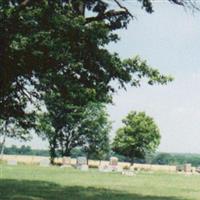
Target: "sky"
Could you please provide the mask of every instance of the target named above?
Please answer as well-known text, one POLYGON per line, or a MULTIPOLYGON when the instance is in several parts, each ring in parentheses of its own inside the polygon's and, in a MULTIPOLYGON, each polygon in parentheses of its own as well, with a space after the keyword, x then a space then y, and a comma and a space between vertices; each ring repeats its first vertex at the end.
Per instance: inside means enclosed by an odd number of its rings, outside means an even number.
MULTIPOLYGON (((164 0, 159 0, 154 3, 154 8, 155 12, 152 14, 148 14, 137 5, 134 0, 129 0, 127 5, 131 13, 135 15, 137 19, 133 20, 129 25, 127 30, 122 30, 118 32, 121 39, 117 44, 113 44, 108 47, 110 51, 118 53, 122 58, 128 58, 137 55, 146 60, 149 65, 160 70, 162 73, 171 75, 176 79, 172 82, 165 86, 150 86, 145 83, 139 88, 128 87, 126 91, 122 90, 118 91, 113 97, 113 105, 108 105, 108 111, 113 122, 112 138, 116 130, 122 125, 121 120, 131 111, 145 111, 147 115, 153 117, 160 130, 162 139, 158 150, 164 152, 175 152, 200 153, 200 13, 194 13, 179 6, 176 6, 164 0)), ((35 137, 32 141, 24 144, 30 145, 34 148, 38 148, 43 149, 48 147, 48 143, 42 142, 39 138, 35 137)), ((25 143, 8 140, 6 145, 16 144, 21 145, 25 143)))

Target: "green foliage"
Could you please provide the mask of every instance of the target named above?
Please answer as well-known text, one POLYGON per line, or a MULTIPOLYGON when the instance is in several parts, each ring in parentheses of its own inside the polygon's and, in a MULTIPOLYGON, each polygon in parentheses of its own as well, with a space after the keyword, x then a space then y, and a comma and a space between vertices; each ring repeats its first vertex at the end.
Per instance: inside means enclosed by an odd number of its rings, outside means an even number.
MULTIPOLYGON (((41 156, 49 156, 49 154, 48 150, 45 150, 33 149, 29 146, 22 145, 21 147, 17 147, 16 145, 12 145, 11 147, 6 147, 5 145, 4 154, 7 155, 26 155, 41 156)), ((0 148, 1 150, 1 146, 0 144, 0 148)))
POLYGON ((29 140, 31 138, 29 133, 30 129, 26 129, 22 127, 19 121, 18 121, 14 118, 8 118, 10 119, 5 121, 1 120, 0 129, 0 137, 4 135, 5 134, 6 139, 7 137, 10 138, 14 138, 24 140, 29 140))
POLYGON ((73 149, 72 148, 70 156, 73 158, 82 157, 82 156, 86 156, 86 155, 82 148, 78 147, 73 149))
POLYGON ((148 163, 156 164, 167 165, 181 165, 189 163, 193 164, 191 165, 196 167, 200 166, 200 156, 199 154, 175 153, 157 153, 153 155, 152 154, 151 159, 148 160, 148 163))
POLYGON ((176 156, 173 155, 168 153, 160 153, 154 157, 152 161, 153 164, 170 165, 177 164, 176 156))
POLYGON ((159 130, 154 121, 151 117, 148 116, 143 112, 138 113, 134 112, 130 112, 127 117, 123 120, 124 125, 125 126, 117 130, 116 136, 114 139, 113 146, 113 150, 117 153, 121 154, 128 157, 129 158, 133 161, 134 158, 144 158, 147 153, 154 152, 159 144, 160 142, 160 135, 159 130))
POLYGON ((57 156, 70 156, 71 150, 76 147, 84 145, 84 137, 85 139, 84 133, 80 131, 81 126, 81 122, 83 119, 83 112, 85 107, 78 106, 71 104, 67 102, 58 95, 51 93, 53 94, 45 95, 45 99, 48 111, 47 113, 43 113, 38 116, 37 131, 39 135, 48 140, 49 143, 50 153, 52 160, 57 156))
POLYGON ((7 138, 13 138, 23 140, 29 140, 31 138, 30 134, 30 130, 27 126, 27 124, 25 124, 26 128, 25 129, 22 123, 22 122, 23 121, 19 121, 15 118, 10 118, 6 120, 0 120, 0 138, 2 141, 0 143, 0 149, 1 159, 4 153, 4 151, 5 143, 7 138))
MULTIPOLYGON (((68 100, 74 104, 85 104, 91 101, 97 101, 106 102, 111 101, 111 95, 114 89, 110 84, 112 80, 117 80, 124 88, 126 83, 134 84, 139 81, 132 78, 138 73, 142 76, 150 77, 149 83, 159 82, 162 83, 170 79, 159 74, 150 72, 151 68, 140 63, 135 59, 123 62, 117 54, 112 54, 105 47, 111 42, 117 42, 118 36, 112 31, 126 27, 131 17, 127 9, 121 7, 120 4, 116 4, 121 9, 110 9, 110 4, 100 0, 74 1, 61 1, 43 0, 31 1, 8 0, 6 1, 0 1, 0 41, 1 45, 0 50, 0 118, 5 119, 12 117, 22 121, 28 115, 27 110, 28 104, 34 105, 34 111, 39 106, 44 94, 53 92, 58 93, 63 99, 68 100), (85 15, 89 10, 90 16, 85 15)), ((152 4, 142 1, 143 7, 150 13, 152 4)), ((26 127, 34 124, 28 123, 26 127)), ((31 122, 34 122, 34 117, 31 122)))
POLYGON ((83 148, 86 153, 87 157, 91 159, 100 160, 105 159, 109 152, 110 148, 109 135, 111 128, 111 123, 108 119, 108 114, 107 114, 105 106, 101 104, 97 103, 91 103, 86 109, 84 113, 84 118, 82 122, 81 123, 81 131, 85 136, 85 143, 83 148))
MULTIPOLYGON (((0 119, 5 120, 11 119, 16 121, 17 126, 23 129, 35 128, 35 114, 44 104, 50 114, 49 116, 44 116, 41 126, 52 137, 49 137, 51 150, 51 155, 55 156, 56 152, 54 150, 58 145, 62 146, 62 154, 65 152, 63 144, 57 144, 54 136, 54 132, 59 132, 60 142, 63 138, 65 144, 67 140, 63 132, 70 132, 72 129, 76 144, 70 144, 70 149, 78 145, 82 145, 82 138, 76 131, 65 123, 74 124, 78 124, 81 117, 81 107, 87 106, 88 102, 96 102, 107 103, 112 101, 112 95, 115 89, 111 83, 113 80, 119 83, 119 87, 126 88, 127 83, 137 87, 143 77, 151 85, 156 83, 165 84, 173 79, 169 76, 165 76, 161 74, 156 70, 151 68, 146 62, 137 57, 131 59, 121 60, 118 54, 109 52, 106 47, 112 42, 116 42, 120 39, 114 30, 126 28, 129 22, 133 17, 126 7, 122 6, 120 1, 114 0, 109 1, 97 0, 60 0, 7 0, 5 1, 1 0, 0 5, 0 119), (62 113, 60 107, 65 108, 62 113), (111 6, 115 3, 114 10, 111 6), (49 120, 51 125, 46 125, 49 120), (56 129, 52 131, 51 126, 56 129), (65 131, 61 130, 63 126, 65 131)), ((153 9, 152 4, 150 0, 137 0, 148 13, 152 13, 153 9)), ((177 4, 176 0, 169 0, 177 4)))
POLYGON ((37 132, 49 141, 50 153, 53 163, 53 159, 57 156, 70 156, 73 149, 77 147, 81 147, 84 151, 88 157, 92 157, 96 159, 102 159, 109 150, 109 133, 111 126, 108 120, 108 116, 103 105, 98 103, 91 103, 84 107, 80 106, 76 106, 63 101, 59 97, 55 95, 50 96, 46 96, 46 100, 48 108, 48 113, 44 114, 38 116, 38 121, 37 132))

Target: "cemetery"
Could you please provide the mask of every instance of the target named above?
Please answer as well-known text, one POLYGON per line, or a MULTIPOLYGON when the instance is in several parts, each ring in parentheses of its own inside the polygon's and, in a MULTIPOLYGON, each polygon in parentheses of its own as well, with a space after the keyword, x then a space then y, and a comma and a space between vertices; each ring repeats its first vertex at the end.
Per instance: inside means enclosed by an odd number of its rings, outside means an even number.
POLYGON ((199 93, 200 85, 200 58, 199 54, 200 42, 200 0, 0 0, 0 200, 200 200, 200 97, 199 93))

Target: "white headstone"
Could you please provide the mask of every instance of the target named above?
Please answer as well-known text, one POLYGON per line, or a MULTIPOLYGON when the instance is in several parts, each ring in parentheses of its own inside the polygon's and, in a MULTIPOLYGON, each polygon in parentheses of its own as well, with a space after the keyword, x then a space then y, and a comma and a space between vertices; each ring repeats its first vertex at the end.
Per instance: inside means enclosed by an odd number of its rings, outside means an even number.
POLYGON ((87 164, 87 158, 85 157, 78 157, 76 162, 76 166, 78 170, 79 169, 82 171, 88 171, 88 167, 89 168, 87 164))
POLYGON ((78 157, 77 159, 77 163, 75 164, 80 165, 87 165, 87 158, 85 157, 78 157))
POLYGON ((8 160, 7 163, 8 165, 15 166, 17 165, 17 161, 15 160, 8 160))
POLYGON ((81 165, 80 170, 83 171, 88 171, 89 169, 88 165, 81 165))
POLYGON ((122 175, 129 176, 134 176, 135 175, 134 172, 126 170, 122 172, 122 175))
POLYGON ((189 163, 188 163, 184 165, 184 172, 191 172, 192 170, 192 165, 189 163))
POLYGON ((100 165, 99 167, 99 171, 102 172, 112 172, 112 168, 108 165, 100 165))
POLYGON ((118 164, 118 158, 116 157, 111 157, 110 160, 110 165, 113 166, 117 166, 118 164))
POLYGON ((49 167, 50 166, 50 162, 49 159, 44 159, 40 161, 39 165, 43 167, 49 167))

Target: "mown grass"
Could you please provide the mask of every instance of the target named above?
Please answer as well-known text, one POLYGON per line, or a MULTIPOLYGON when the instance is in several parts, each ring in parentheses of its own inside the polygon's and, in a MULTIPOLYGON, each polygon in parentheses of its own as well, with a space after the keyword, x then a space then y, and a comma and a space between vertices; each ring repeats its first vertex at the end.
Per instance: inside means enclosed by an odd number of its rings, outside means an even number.
POLYGON ((67 168, 61 168, 55 167, 45 168, 37 166, 14 166, 0 165, 0 200, 200 200, 200 176, 197 175, 187 176, 175 174, 159 173, 139 173, 135 176, 131 177, 122 176, 121 174, 113 173, 101 173, 95 170, 91 170, 88 172, 82 172, 75 169, 67 168))

